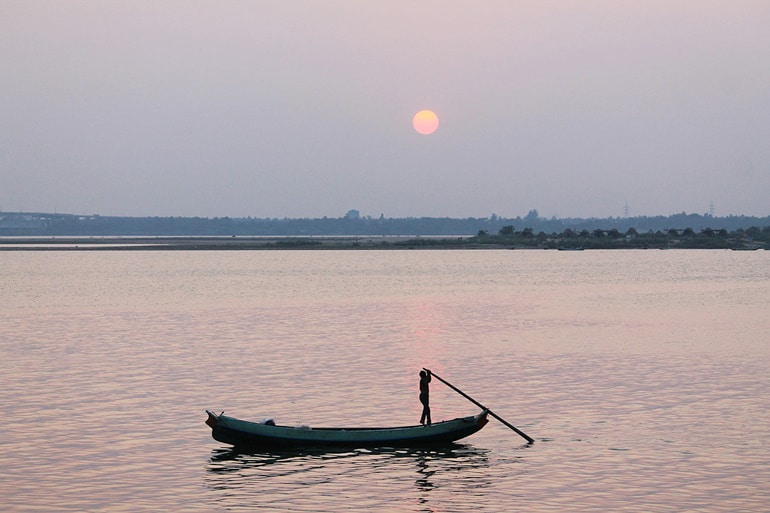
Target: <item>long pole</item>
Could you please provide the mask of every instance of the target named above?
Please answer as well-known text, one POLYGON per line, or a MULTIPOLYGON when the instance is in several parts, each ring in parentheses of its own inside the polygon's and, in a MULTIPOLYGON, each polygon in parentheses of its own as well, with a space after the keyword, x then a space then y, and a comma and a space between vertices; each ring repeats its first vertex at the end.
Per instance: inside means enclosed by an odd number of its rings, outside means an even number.
POLYGON ((442 382, 479 407, 487 411, 492 416, 524 438, 529 443, 533 443, 535 439, 533 439, 523 432, 496 414, 488 408, 469 396, 453 385, 434 373, 428 369, 424 368, 428 373, 442 382))

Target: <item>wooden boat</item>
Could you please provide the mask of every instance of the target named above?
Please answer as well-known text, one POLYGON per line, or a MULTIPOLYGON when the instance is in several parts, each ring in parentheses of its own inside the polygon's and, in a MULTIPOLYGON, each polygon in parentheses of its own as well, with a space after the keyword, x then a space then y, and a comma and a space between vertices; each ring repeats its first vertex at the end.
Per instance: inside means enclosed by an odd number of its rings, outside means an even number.
POLYGON ((485 409, 477 415, 434 423, 428 426, 417 425, 400 427, 358 428, 312 428, 304 426, 297 427, 276 425, 270 421, 264 422, 251 422, 219 414, 206 410, 208 417, 205 423, 212 428, 212 437, 217 441, 239 447, 281 448, 296 447, 404 447, 445 445, 468 436, 482 429, 488 422, 487 416, 489 412, 485 409))

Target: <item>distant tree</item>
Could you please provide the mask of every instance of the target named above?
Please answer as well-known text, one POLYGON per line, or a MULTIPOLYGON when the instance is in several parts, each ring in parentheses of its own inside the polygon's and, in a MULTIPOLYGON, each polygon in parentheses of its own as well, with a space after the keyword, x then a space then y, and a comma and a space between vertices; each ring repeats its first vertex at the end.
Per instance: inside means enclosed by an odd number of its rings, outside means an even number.
POLYGON ((477 234, 477 237, 484 237, 488 236, 488 232, 487 231, 482 229, 483 230, 479 230, 477 234))
POLYGON ((528 227, 522 230, 522 237, 527 238, 532 238, 534 235, 534 231, 533 229, 528 227))
POLYGON ((535 209, 531 209, 525 217, 524 220, 530 222, 531 222, 535 221, 539 219, 539 214, 537 210, 535 209))
POLYGON ((686 237, 694 237, 695 235, 695 231, 694 233, 693 229, 688 227, 683 231, 682 235, 686 237))
POLYGON ((499 231, 499 235, 504 236, 512 236, 514 233, 514 229, 513 225, 507 225, 502 227, 499 231))
POLYGON ((630 227, 626 232, 625 236, 635 238, 639 236, 639 234, 637 230, 633 227, 630 227))
POLYGON ((605 234, 603 229, 595 229, 593 232, 593 237, 598 238, 603 238, 605 234))

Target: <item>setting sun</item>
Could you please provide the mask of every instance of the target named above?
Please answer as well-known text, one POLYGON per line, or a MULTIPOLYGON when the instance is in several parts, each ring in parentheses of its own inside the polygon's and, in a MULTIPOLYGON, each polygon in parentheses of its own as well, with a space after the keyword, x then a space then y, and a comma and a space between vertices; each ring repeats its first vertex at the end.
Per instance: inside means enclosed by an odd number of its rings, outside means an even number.
POLYGON ((425 135, 432 134, 438 128, 439 122, 438 116, 432 110, 421 110, 414 115, 413 122, 414 129, 419 133, 425 135))

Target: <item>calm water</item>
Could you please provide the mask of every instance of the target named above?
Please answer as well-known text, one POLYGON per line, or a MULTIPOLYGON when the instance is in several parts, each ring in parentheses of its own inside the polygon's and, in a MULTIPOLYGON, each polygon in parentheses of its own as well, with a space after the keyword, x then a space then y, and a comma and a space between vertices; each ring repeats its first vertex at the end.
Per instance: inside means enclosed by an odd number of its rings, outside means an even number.
MULTIPOLYGON (((0 494, 4 511, 264 511, 523 512, 704 512, 769 511, 770 497, 770 254, 766 252, 695 251, 575 252, 533 251, 266 251, 258 252, 0 252, 0 402, 5 422, 0 439, 0 494), (274 417, 278 423, 320 425, 403 425, 419 421, 418 373, 426 365, 537 440, 531 447, 496 420, 460 445, 443 451, 359 450, 333 453, 237 454, 210 438, 203 410, 209 408, 243 418, 274 417)), ((475 413, 477 408, 435 380, 431 390, 434 420, 475 413)))

